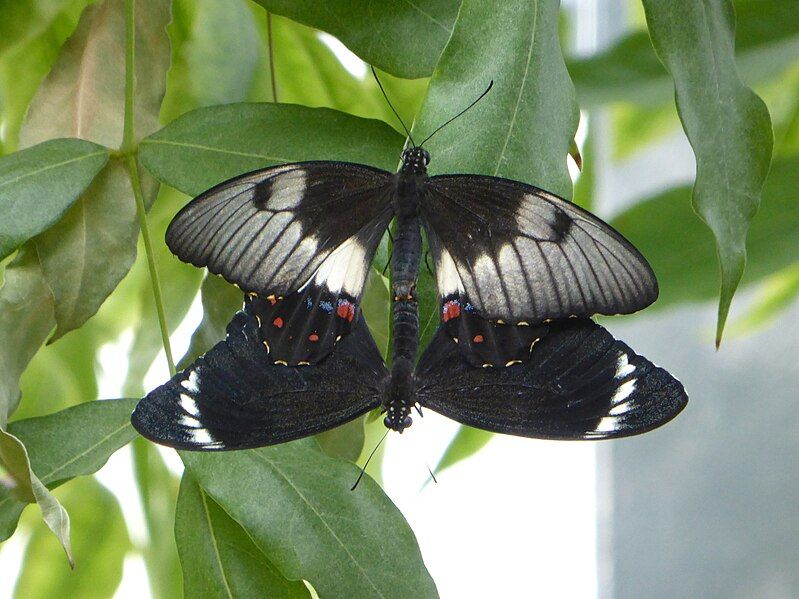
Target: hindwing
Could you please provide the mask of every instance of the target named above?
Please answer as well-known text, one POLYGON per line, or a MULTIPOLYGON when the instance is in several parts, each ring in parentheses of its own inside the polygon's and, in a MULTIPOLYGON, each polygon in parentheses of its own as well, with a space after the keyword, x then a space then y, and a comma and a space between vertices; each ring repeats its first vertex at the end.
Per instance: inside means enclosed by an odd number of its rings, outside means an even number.
POLYGON ((175 448, 191 450, 226 450, 252 448, 284 442, 324 431, 344 423, 378 406, 387 372, 379 352, 363 320, 357 323, 352 334, 342 341, 341 348, 312 368, 275 366, 263 342, 256 319, 246 312, 238 312, 228 326, 226 338, 169 381, 151 392, 139 402, 132 416, 132 422, 137 431, 152 441, 175 448))
POLYGON ((466 425, 495 432, 546 439, 602 439, 640 434, 667 423, 686 406, 687 396, 681 383, 664 370, 656 366, 613 337, 605 329, 588 319, 579 318, 554 321, 547 326, 547 331, 534 345, 527 360, 507 368, 476 368, 464 361, 444 330, 439 330, 420 360, 416 370, 417 399, 420 404, 466 425))

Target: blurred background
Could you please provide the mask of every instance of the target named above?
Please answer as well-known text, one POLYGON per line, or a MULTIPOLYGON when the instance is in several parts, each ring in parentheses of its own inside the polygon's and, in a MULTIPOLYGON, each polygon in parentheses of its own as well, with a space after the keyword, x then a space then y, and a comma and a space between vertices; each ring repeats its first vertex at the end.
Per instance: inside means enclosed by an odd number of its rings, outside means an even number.
MULTIPOLYGON (((518 439, 469 431, 430 412, 404 435, 391 435, 371 470, 411 524, 442 597, 597 597, 603 599, 694 597, 799 598, 799 324, 799 11, 785 10, 792 2, 738 1, 738 61, 742 77, 767 102, 775 128, 775 156, 760 211, 751 228, 749 261, 719 352, 713 347, 719 274, 710 233, 688 208, 695 161, 674 109, 672 85, 664 69, 631 69, 649 54, 641 4, 630 0, 563 0, 561 21, 562 41, 582 111, 577 140, 585 169, 572 168, 576 200, 625 232, 652 262, 661 283, 662 300, 641 315, 601 320, 613 334, 682 380, 691 402, 675 421, 649 435, 607 443, 558 443, 518 439), (439 466, 438 484, 430 483, 426 466, 439 466)), ((142 535, 146 518, 168 530, 182 463, 172 451, 147 450, 138 442, 117 452, 97 475, 76 480, 55 492, 72 514, 75 549, 91 546, 70 575, 58 543, 28 508, 14 537, 0 546, 0 597, 180 597, 180 572, 169 534, 154 540, 142 535), (132 473, 143 468, 165 493, 137 488, 132 473)), ((139 396, 169 377, 155 324, 142 248, 132 271, 88 325, 40 351, 22 378, 24 401, 14 418, 31 417, 99 397, 139 396)), ((173 59, 161 119, 164 124, 191 107, 243 100, 272 101, 264 10, 250 1, 175 0, 170 31, 173 59)), ((333 37, 277 16, 272 18, 278 100, 331 107, 395 124, 364 64, 333 37)), ((16 149, 22 114, 87 2, 32 2, 31 30, 0 42, 0 140, 3 154, 16 149)), ((175 356, 182 355, 203 315, 198 293, 202 273, 178 263, 162 247, 159 259, 170 322, 179 323, 172 337, 175 356)), ((385 77, 390 97, 408 122, 424 97, 426 81, 385 77)), ((150 217, 156 240, 186 197, 164 187, 150 217)), ((370 451, 383 425, 367 424, 365 452, 370 451)))

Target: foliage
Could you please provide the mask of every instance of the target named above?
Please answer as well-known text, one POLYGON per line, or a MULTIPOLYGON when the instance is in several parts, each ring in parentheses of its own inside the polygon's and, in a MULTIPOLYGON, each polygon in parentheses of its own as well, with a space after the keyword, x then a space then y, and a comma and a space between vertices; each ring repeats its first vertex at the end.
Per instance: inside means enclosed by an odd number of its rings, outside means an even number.
MULTIPOLYGON (((338 158, 395 169, 405 134, 372 79, 347 71, 316 28, 334 36, 362 59, 377 66, 389 95, 418 142, 494 81, 491 96, 429 141, 433 172, 477 172, 516 178, 573 197, 567 165, 582 108, 616 115, 612 124, 622 160, 673 133, 681 123, 696 155, 697 181, 642 198, 611 221, 649 257, 661 284, 661 307, 719 299, 718 340, 736 287, 763 283, 762 299, 742 328, 766 321, 797 296, 799 149, 799 16, 792 0, 707 0, 686 11, 670 0, 643 0, 647 29, 633 29, 612 47, 594 56, 571 59, 560 50, 568 45, 557 0, 488 2, 445 0, 424 3, 329 0, 324 11, 307 1, 193 0, 28 0, 0 4, 0 475, 0 538, 7 539, 21 525, 32 531, 15 595, 113 596, 126 555, 141 552, 156 597, 191 596, 310 596, 309 585, 321 596, 437 596, 412 531, 377 483, 367 477, 355 494, 348 490, 358 471, 352 463, 380 423, 364 418, 313 440, 226 455, 181 455, 187 471, 179 483, 153 447, 139 439, 132 444, 133 472, 145 519, 146 546, 132 544, 116 499, 92 477, 112 454, 136 438, 127 419, 136 399, 98 401, 99 347, 124 337, 130 341, 126 379, 118 381, 118 396, 140 397, 145 374, 199 292, 204 311, 184 361, 205 351, 223 335, 224 325, 241 301, 238 290, 172 258, 162 241, 168 221, 189 196, 238 173, 286 161, 338 158), (37 503, 45 522, 80 568, 70 575, 45 527, 20 516, 28 503, 37 503), (34 574, 33 562, 47 564, 47 578, 34 574)), ((387 353, 390 341, 388 280, 380 273, 389 255, 385 240, 370 276, 363 307, 380 348, 387 353)), ((491 435, 463 427, 438 465, 444 469, 468 457, 486 444, 491 435)), ((419 283, 423 344, 435 329, 439 313, 432 275, 423 268, 419 283)), ((574 199, 591 206, 595 177, 591 132, 574 199)))

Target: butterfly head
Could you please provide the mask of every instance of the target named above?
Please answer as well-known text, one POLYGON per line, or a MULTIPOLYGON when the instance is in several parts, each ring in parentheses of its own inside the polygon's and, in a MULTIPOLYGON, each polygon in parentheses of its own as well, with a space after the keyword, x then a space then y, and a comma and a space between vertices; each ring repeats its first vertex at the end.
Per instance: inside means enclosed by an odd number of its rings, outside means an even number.
POLYGON ((430 161, 430 155, 428 151, 421 147, 415 146, 404 150, 401 157, 403 162, 402 170, 406 172, 411 172, 417 175, 421 175, 426 173, 426 168, 430 161))
POLYGON ((403 406, 397 406, 393 404, 390 404, 387 409, 385 418, 384 419, 384 424, 387 428, 401 433, 406 428, 410 427, 413 421, 409 414, 409 410, 403 406))

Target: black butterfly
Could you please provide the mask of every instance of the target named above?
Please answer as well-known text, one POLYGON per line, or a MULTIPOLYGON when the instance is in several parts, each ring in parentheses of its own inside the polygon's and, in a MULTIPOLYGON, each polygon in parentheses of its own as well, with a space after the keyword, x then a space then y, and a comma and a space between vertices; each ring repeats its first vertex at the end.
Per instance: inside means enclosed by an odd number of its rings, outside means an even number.
POLYGON ((591 315, 632 313, 652 303, 659 293, 653 271, 638 251, 613 228, 574 204, 536 187, 501 178, 472 175, 427 176, 428 151, 415 145, 402 153, 402 165, 397 175, 360 164, 318 161, 275 166, 233 178, 200 195, 179 212, 167 230, 166 243, 179 258, 220 275, 245 291, 245 305, 228 326, 226 339, 138 403, 131 422, 144 437, 175 448, 199 450, 243 449, 284 442, 327 430, 381 406, 386 427, 400 432, 411 424, 411 408, 428 407, 465 424, 496 432, 550 439, 600 439, 638 434, 666 423, 687 404, 683 385, 588 319, 591 315), (359 301, 375 251, 392 218, 396 218, 392 265, 394 330, 392 370, 386 368, 360 312, 359 301), (435 263, 442 324, 417 365, 419 317, 415 292, 424 226, 435 263))

